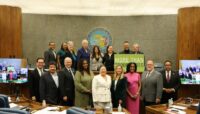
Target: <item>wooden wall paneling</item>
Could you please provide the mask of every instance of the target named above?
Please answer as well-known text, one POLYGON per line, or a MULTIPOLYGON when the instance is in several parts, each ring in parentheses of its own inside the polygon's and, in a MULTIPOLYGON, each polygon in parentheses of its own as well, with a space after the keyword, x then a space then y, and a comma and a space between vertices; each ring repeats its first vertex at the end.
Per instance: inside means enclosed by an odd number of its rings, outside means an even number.
POLYGON ((22 20, 21 8, 17 7, 10 6, 0 5, 0 40, 0 57, 18 57, 18 58, 22 57, 22 41, 21 37, 22 31, 22 24, 21 20, 22 20))
MULTIPOLYGON (((178 13, 177 22, 177 62, 177 69, 179 65, 179 60, 186 59, 198 59, 198 58, 200 55, 200 7, 190 7, 188 8, 183 8, 179 9, 178 13)), ((200 85, 182 85, 179 91, 179 97, 195 97, 195 96, 200 94, 200 85)))

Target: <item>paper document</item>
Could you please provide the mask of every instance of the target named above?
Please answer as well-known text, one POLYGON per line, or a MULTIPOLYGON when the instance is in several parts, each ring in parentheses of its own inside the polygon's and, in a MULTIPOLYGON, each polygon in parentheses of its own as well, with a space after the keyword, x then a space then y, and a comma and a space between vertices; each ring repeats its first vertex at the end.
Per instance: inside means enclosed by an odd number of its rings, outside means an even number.
POLYGON ((35 114, 66 114, 66 110, 60 111, 62 112, 57 111, 58 107, 47 107, 34 113, 35 114))

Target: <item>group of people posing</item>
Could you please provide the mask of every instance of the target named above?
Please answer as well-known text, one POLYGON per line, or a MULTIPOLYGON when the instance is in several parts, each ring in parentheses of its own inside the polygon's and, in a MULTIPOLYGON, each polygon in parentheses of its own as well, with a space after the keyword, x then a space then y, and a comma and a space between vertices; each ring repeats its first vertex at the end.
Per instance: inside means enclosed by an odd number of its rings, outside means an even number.
MULTIPOLYGON (((92 54, 89 52, 87 40, 82 40, 82 47, 78 50, 76 55, 73 50, 73 42, 70 41, 65 44, 63 43, 60 51, 56 54, 54 50, 55 48, 55 43, 51 42, 49 44, 50 49, 44 53, 44 58, 38 58, 36 62, 36 67, 29 77, 29 82, 32 100, 35 100, 39 102, 43 102, 44 101, 49 104, 58 105, 72 106, 85 107, 91 106, 97 108, 104 108, 108 106, 116 108, 120 105, 128 110, 132 114, 139 114, 140 100, 143 101, 144 106, 152 105, 160 103, 166 103, 169 98, 177 99, 177 92, 180 85, 180 81, 179 77, 177 73, 171 69, 172 63, 171 61, 167 60, 164 62, 165 70, 161 72, 156 71, 154 68, 154 60, 147 60, 146 65, 146 70, 142 73, 137 73, 137 65, 134 61, 129 63, 126 68, 126 72, 124 72, 122 66, 119 65, 114 68, 114 56, 115 52, 113 51, 112 46, 108 46, 106 54, 102 54, 98 46, 94 46, 92 54), (106 73, 109 71, 115 71, 112 77, 106 73), (94 75, 94 71, 98 71, 98 74, 94 75), (49 69, 48 71, 45 71, 45 67, 49 69)), ((119 52, 125 54, 143 54, 139 50, 139 45, 134 43, 135 50, 129 50, 129 45, 126 40, 124 43, 124 51, 119 52)))

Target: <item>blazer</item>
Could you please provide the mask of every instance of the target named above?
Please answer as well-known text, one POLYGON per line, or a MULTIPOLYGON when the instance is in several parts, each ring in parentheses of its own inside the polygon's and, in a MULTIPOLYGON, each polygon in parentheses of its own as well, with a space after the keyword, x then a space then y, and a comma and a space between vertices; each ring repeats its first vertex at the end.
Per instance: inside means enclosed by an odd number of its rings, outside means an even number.
POLYGON ((131 52, 128 48, 128 50, 124 50, 118 53, 121 54, 132 54, 132 50, 131 52))
POLYGON ((88 49, 87 52, 83 49, 85 48, 80 48, 77 52, 77 61, 81 60, 82 59, 87 59, 88 61, 89 63, 90 61, 89 62, 90 59, 90 51, 88 49))
MULTIPOLYGON (((53 62, 52 61, 56 63, 56 59, 57 59, 54 54, 52 49, 50 49, 46 51, 45 50, 44 54, 45 68, 48 68, 49 66, 49 62, 53 62)), ((55 51, 55 53, 56 53, 56 52, 55 51)))
POLYGON ((92 90, 93 102, 111 102, 111 94, 110 90, 111 84, 111 77, 107 75, 106 76, 106 81, 101 75, 97 75, 96 77, 95 75, 92 81, 92 90))
MULTIPOLYGON (((38 71, 36 67, 31 73, 30 76, 28 76, 30 93, 31 97, 34 96, 36 97, 36 101, 39 101, 40 102, 39 85, 40 83, 40 77, 42 76, 40 76, 38 71)), ((44 70, 43 72, 45 72, 44 70)))
MULTIPOLYGON (((67 68, 63 68, 60 72, 60 76, 61 76, 63 80, 61 82, 61 87, 62 85, 61 90, 62 88, 61 95, 62 97, 65 96, 69 97, 67 98, 73 101, 74 100, 75 92, 74 88, 75 90, 74 79, 72 75, 68 70, 67 68)), ((72 68, 72 71, 75 77, 75 75, 74 70, 72 68)))
POLYGON ((142 83, 142 89, 141 94, 143 99, 148 102, 155 102, 156 100, 156 98, 160 98, 160 100, 162 96, 163 82, 163 81, 161 73, 157 72, 158 71, 153 70, 147 78, 146 76, 148 72, 146 71, 145 70, 142 74, 142 80, 141 85, 142 83))
POLYGON ((72 68, 75 70, 77 70, 77 55, 76 57, 75 53, 71 53, 71 52, 67 50, 66 55, 66 57, 68 57, 72 59, 72 68))
POLYGON ((132 54, 145 54, 143 52, 139 51, 138 52, 132 51, 132 54))
POLYGON ((180 87, 181 81, 180 83, 180 78, 177 72, 176 72, 172 70, 171 72, 171 76, 169 82, 167 81, 166 74, 166 70, 163 70, 161 73, 163 77, 163 88, 174 88, 175 92, 173 93, 169 93, 171 94, 164 92, 163 91, 163 95, 162 99, 166 101, 168 101, 168 99, 173 98, 175 101, 177 98, 177 94, 178 90, 180 87))
POLYGON ((48 104, 52 104, 55 105, 59 104, 60 100, 61 88, 60 90, 62 80, 63 80, 59 73, 57 73, 58 77, 59 85, 59 87, 57 87, 50 73, 51 72, 47 72, 41 76, 40 81, 39 89, 40 93, 40 97, 41 101, 46 100, 47 105, 48 104))
POLYGON ((103 63, 105 66, 108 72, 109 71, 114 71, 114 56, 115 52, 114 51, 112 55, 111 56, 111 57, 107 54, 109 53, 105 53, 103 59, 103 63))
POLYGON ((115 88, 115 80, 112 80, 111 89, 111 94, 113 106, 115 108, 117 108, 119 103, 119 102, 117 101, 122 100, 122 107, 125 107, 126 105, 126 96, 127 82, 127 78, 125 77, 123 78, 118 80, 115 88))

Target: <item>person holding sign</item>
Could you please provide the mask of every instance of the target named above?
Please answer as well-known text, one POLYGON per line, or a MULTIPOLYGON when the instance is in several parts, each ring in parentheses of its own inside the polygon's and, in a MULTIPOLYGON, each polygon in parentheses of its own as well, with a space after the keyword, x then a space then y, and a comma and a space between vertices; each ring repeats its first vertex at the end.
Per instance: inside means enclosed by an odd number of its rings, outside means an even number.
POLYGON ((132 114, 139 114, 139 107, 140 95, 141 83, 140 79, 140 75, 141 74, 137 73, 137 64, 133 62, 131 62, 127 64, 126 72, 128 72, 125 75, 125 76, 127 79, 128 84, 127 85, 127 91, 128 95, 127 93, 126 103, 128 111, 132 114))
POLYGON ((132 53, 129 48, 129 42, 128 41, 124 41, 123 45, 124 49, 123 51, 119 52, 119 54, 132 54, 132 53))
POLYGON ((134 45, 133 43, 132 49, 132 53, 135 54, 144 54, 144 53, 140 51, 140 45, 136 43, 134 45))

